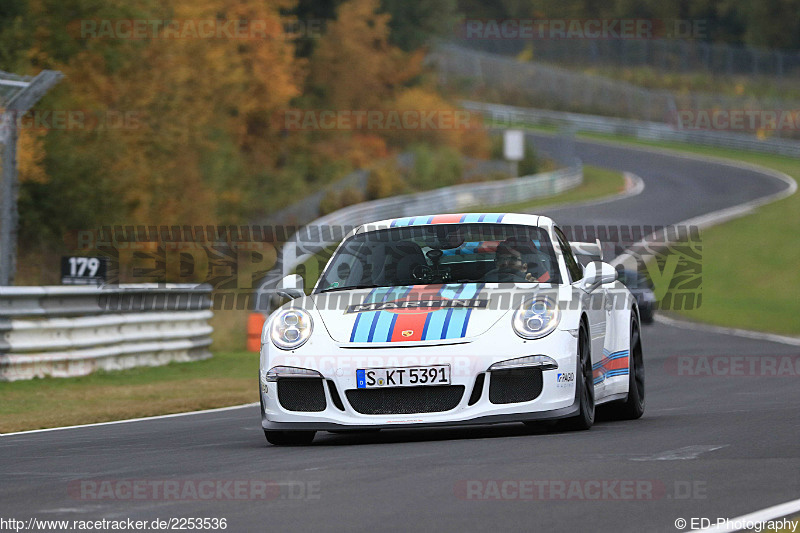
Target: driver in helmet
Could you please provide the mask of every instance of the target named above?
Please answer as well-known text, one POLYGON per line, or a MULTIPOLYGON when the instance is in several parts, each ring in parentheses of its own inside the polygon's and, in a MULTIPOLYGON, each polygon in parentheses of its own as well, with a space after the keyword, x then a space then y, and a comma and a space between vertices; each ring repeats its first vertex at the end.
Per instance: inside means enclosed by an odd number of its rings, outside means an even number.
POLYGON ((495 255, 495 267, 484 275, 485 282, 528 282, 545 281, 543 276, 535 277, 529 270, 529 258, 535 258, 537 253, 530 241, 512 237, 498 244, 495 255))

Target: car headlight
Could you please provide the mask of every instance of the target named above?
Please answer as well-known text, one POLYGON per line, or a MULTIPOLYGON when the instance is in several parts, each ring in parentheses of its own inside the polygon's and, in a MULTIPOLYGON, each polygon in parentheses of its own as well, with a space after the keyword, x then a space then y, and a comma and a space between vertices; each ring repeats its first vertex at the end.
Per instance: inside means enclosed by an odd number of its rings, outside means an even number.
POLYGON ((313 324, 310 314, 302 309, 290 309, 283 311, 273 318, 271 325, 270 334, 273 344, 277 347, 284 350, 293 350, 303 345, 309 338, 312 332, 313 324))
POLYGON ((552 332, 557 326, 560 320, 560 311, 555 300, 544 296, 538 296, 523 303, 515 312, 512 321, 514 331, 521 337, 527 339, 535 339, 543 337, 552 332))

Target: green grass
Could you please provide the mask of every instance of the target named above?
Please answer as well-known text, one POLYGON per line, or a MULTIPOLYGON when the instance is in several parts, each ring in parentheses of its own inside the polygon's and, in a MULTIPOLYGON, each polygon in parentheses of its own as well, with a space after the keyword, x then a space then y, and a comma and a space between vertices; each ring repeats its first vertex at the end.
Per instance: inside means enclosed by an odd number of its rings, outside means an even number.
POLYGON ((584 182, 574 189, 558 194, 558 195, 498 206, 490 206, 474 208, 475 212, 529 212, 534 209, 561 204, 582 202, 598 199, 619 193, 624 191, 624 180, 620 172, 592 166, 584 165, 584 182))
POLYGON ((788 527, 784 529, 776 530, 776 533, 795 533, 798 523, 800 523, 800 515, 798 515, 787 519, 794 524, 792 524, 788 527))
POLYGON ((217 353, 212 359, 189 363, 174 363, 159 367, 145 367, 113 372, 98 372, 85 377, 71 378, 50 378, 11 382, 0 382, 0 433, 125 419, 221 407, 258 401, 258 354, 246 352, 217 353))
MULTIPOLYGON (((696 309, 679 313, 687 318, 717 325, 800 336, 800 267, 800 195, 796 194, 782 200, 757 208, 754 213, 702 231, 702 304, 696 309)), ((643 141, 635 138, 593 134, 579 134, 584 138, 668 149, 718 157, 754 164, 780 171, 800 182, 800 159, 736 150, 690 145, 684 143, 643 141)))

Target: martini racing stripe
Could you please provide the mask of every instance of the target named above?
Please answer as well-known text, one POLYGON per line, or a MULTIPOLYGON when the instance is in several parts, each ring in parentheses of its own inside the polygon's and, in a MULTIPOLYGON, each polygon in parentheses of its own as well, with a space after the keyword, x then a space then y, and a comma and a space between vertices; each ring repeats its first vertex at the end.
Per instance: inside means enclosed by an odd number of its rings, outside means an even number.
MULTIPOLYGON (((441 338, 445 339, 458 338, 463 338, 466 334, 466 330, 472 309, 470 308, 465 309, 461 308, 457 309, 449 309, 447 312, 446 326, 443 330, 441 338)), ((469 284, 464 286, 454 298, 472 298, 476 296, 484 286, 482 285, 469 284)))
MULTIPOLYGON (((372 342, 378 326, 377 322, 379 318, 377 313, 359 313, 356 318, 351 335, 350 342, 372 342)), ((411 291, 413 287, 379 287, 371 291, 364 300, 364 303, 373 303, 403 297, 411 291)))
POLYGON ((367 342, 379 341, 385 341, 391 328, 393 320, 393 314, 384 312, 375 312, 374 316, 368 337, 367 342), (379 338, 375 339, 376 330, 379 338))
MULTIPOLYGON (((349 341, 359 343, 386 342, 402 342, 461 338, 465 336, 472 310, 471 308, 446 308, 424 312, 395 312, 382 310, 358 312, 349 341)), ((435 293, 428 293, 446 300, 476 298, 483 288, 483 284, 456 284, 443 286, 435 293)), ((413 297, 423 293, 426 286, 402 287, 394 291, 382 289, 372 290, 363 303, 370 303, 399 300, 413 292, 413 297)))
POLYGON ((430 313, 415 313, 411 314, 394 314, 395 318, 395 326, 389 337, 390 342, 415 341, 422 340, 424 327, 430 313))
MULTIPOLYGON (((357 314, 355 322, 351 333, 350 342, 356 342, 356 336, 358 331, 360 331, 359 326, 361 322, 362 314, 357 314)), ((367 296, 364 301, 370 301, 373 297, 373 295, 380 289, 373 289, 367 296)), ((363 343, 363 340, 359 341, 363 343)))
POLYGON ((629 350, 623 350, 611 353, 607 349, 603 349, 604 358, 593 366, 594 384, 602 382, 607 378, 629 374, 628 360, 629 350))
POLYGON ((392 221, 390 227, 397 227, 412 226, 432 224, 439 224, 477 222, 496 223, 501 222, 505 215, 500 213, 487 213, 483 214, 477 213, 471 214, 452 214, 431 216, 411 217, 400 218, 392 221))
MULTIPOLYGON (((422 340, 440 340, 446 338, 447 326, 451 315, 452 309, 440 310, 428 314, 429 318, 426 322, 424 329, 424 334, 422 340)), ((440 292, 441 296, 445 298, 452 299, 462 292, 465 286, 457 285, 444 285, 440 292)))
POLYGON ((438 215, 432 218, 432 220, 428 223, 435 224, 451 224, 460 223, 464 221, 466 215, 456 214, 447 214, 445 215, 438 215))
MULTIPOLYGON (((351 333, 350 342, 385 342, 390 339, 395 325, 396 314, 379 311, 358 313, 351 333)), ((395 300, 404 297, 412 291, 419 291, 423 286, 409 286, 407 287, 382 287, 374 289, 368 294, 363 303, 372 303, 395 300)))

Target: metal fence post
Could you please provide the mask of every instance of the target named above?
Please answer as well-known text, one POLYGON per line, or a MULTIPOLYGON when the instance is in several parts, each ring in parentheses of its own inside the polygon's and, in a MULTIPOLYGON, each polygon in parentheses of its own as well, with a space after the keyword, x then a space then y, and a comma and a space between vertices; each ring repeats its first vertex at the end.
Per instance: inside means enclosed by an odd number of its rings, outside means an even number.
POLYGON ((21 77, 0 72, 0 87, 20 87, 16 90, 8 91, 11 95, 5 103, 5 110, 2 116, 3 140, 4 145, 0 207, 0 286, 13 285, 16 267, 18 212, 17 203, 19 186, 17 176, 16 150, 18 135, 18 118, 23 116, 50 88, 60 81, 64 74, 57 71, 45 70, 29 81, 21 77))
POLYGON ((16 174, 16 147, 18 135, 15 113, 6 111, 3 115, 4 143, 2 171, 2 186, 0 193, 0 286, 6 286, 13 283, 13 275, 16 265, 16 237, 18 213, 16 207, 16 203, 18 195, 18 182, 16 174))

